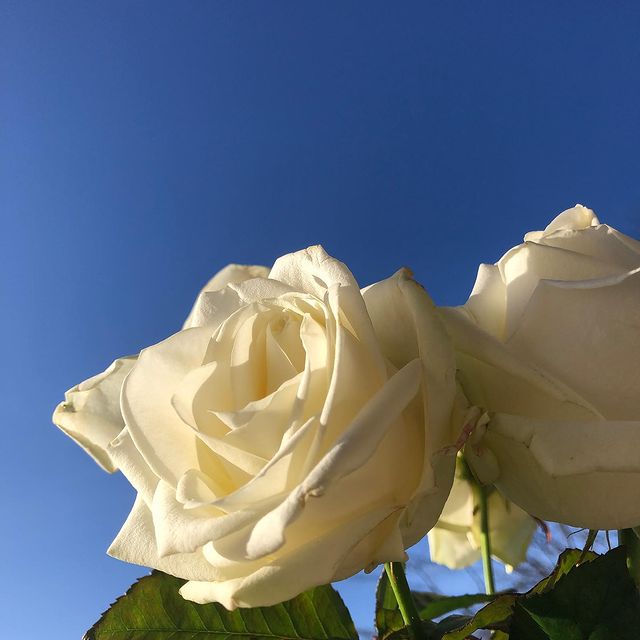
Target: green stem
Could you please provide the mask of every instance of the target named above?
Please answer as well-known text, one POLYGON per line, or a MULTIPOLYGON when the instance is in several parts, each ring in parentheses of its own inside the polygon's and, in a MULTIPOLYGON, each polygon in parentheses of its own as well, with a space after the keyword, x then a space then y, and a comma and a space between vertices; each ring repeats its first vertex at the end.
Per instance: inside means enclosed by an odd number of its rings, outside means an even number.
POLYGON ((622 529, 618 531, 618 540, 620 545, 624 545, 626 547, 627 555, 627 563, 630 573, 636 583, 640 588, 640 541, 635 532, 631 529, 622 529))
POLYGON ((415 640, 423 640, 425 637, 423 633, 419 613, 409 587, 402 562, 389 562, 385 564, 385 569, 404 621, 409 630, 411 637, 415 640))
POLYGON ((487 487, 478 483, 474 485, 477 506, 480 512, 480 536, 481 552, 483 571, 485 586, 485 590, 488 595, 495 594, 495 586, 493 570, 491 558, 491 546, 489 528, 489 518, 487 496, 487 487))

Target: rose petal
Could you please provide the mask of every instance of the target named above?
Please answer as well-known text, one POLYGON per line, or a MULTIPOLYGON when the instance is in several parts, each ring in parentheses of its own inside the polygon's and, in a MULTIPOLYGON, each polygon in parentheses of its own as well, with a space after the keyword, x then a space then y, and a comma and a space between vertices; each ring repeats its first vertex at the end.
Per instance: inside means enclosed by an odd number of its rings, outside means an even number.
POLYGON ((536 241, 541 237, 560 230, 579 230, 586 229, 598 225, 599 221, 593 210, 576 203, 575 207, 566 210, 557 215, 547 226, 543 232, 531 232, 525 235, 525 242, 536 241))
POLYGON ((127 427, 109 444, 108 451, 110 457, 148 506, 150 507, 159 479, 146 462, 136 447, 127 427))
POLYGON ((236 284, 252 278, 266 278, 270 269, 262 266, 230 264, 214 275, 202 289, 182 328, 185 329, 212 323, 216 324, 216 317, 222 308, 225 309, 222 319, 228 317, 230 304, 237 308, 238 294, 231 295, 223 303, 223 298, 205 295, 211 292, 219 291, 230 284, 236 284))
MULTIPOLYGON (((536 521, 522 509, 505 498, 497 491, 493 491, 488 498, 490 535, 492 555, 509 567, 516 567, 526 559, 527 550, 537 526, 536 521)), ((480 548, 480 513, 476 512, 473 527, 473 535, 476 548, 480 548)))
POLYGON ((392 277, 366 289, 363 294, 378 339, 385 357, 398 367, 416 357, 423 363, 423 381, 424 418, 427 431, 425 458, 429 458, 432 453, 455 442, 462 425, 452 425, 451 415, 456 389, 455 373, 456 369, 454 350, 445 327, 438 315, 435 306, 424 289, 412 279, 406 270, 401 270, 392 277))
POLYGON ((221 578, 220 572, 205 561, 201 549, 191 554, 183 553, 159 557, 157 550, 151 513, 144 501, 138 496, 125 523, 106 553, 111 556, 126 562, 154 568, 184 579, 193 580, 215 580, 221 578))
POLYGON ((238 293, 239 297, 243 304, 262 303, 272 300, 275 301, 282 296, 295 291, 295 289, 285 282, 281 282, 271 277, 264 276, 264 277, 250 279, 237 284, 230 285, 231 288, 238 293))
MULTIPOLYGON (((383 388, 367 402, 349 427, 297 488, 293 490, 283 503, 260 520, 256 525, 247 544, 247 558, 263 556, 272 553, 284 544, 285 530, 290 523, 300 516, 309 497, 321 495, 328 487, 364 465, 374 453, 387 431, 417 392, 421 376, 421 363, 417 360, 413 360, 391 378, 383 388)), ((358 504, 358 496, 349 495, 354 504, 358 504)), ((370 487, 362 487, 362 491, 366 494, 370 487)))
POLYGON ((468 529, 459 529, 438 526, 428 532, 429 553, 431 561, 442 565, 454 570, 467 567, 473 564, 481 558, 480 551, 469 543, 468 529))
POLYGON ((423 472, 420 490, 412 498, 401 525, 405 549, 417 543, 430 530, 435 526, 450 492, 455 473, 456 453, 454 448, 450 447, 434 454, 431 458, 428 466, 430 473, 423 472))
POLYGON ((356 287, 359 292, 356 281, 346 265, 328 255, 319 244, 281 257, 276 260, 269 274, 269 278, 287 284, 295 291, 311 293, 322 301, 326 291, 335 284, 349 288, 356 287))
POLYGON ((262 399, 249 404, 243 411, 223 414, 219 412, 215 414, 228 424, 234 426, 233 430, 224 436, 224 441, 269 461, 278 450, 285 434, 289 429, 296 416, 294 410, 301 374, 287 381, 273 393, 262 399))
POLYGON ((506 300, 506 286, 499 268, 495 265, 481 264, 479 268, 475 284, 465 307, 468 312, 479 326, 495 337, 502 340, 505 336, 506 300))
POLYGON ((452 488, 439 520, 438 525, 444 527, 449 526, 469 528, 473 523, 474 501, 471 486, 466 480, 455 479, 452 488))
POLYGON ((507 498, 529 513, 539 518, 591 529, 615 529, 632 527, 640 523, 640 422, 600 421, 582 422, 538 420, 496 413, 492 418, 484 440, 498 459, 501 473, 495 484, 507 498))
POLYGON ((221 602, 226 608, 270 606, 289 599, 316 585, 330 583, 338 573, 341 578, 347 577, 341 571, 341 565, 350 558, 351 551, 360 541, 389 517, 393 517, 394 508, 388 506, 363 515, 359 518, 343 524, 322 537, 312 537, 307 543, 288 554, 267 565, 261 565, 259 569, 245 577, 222 582, 190 581, 181 588, 180 593, 185 599, 200 603, 221 602))
POLYGON ((142 351, 136 366, 127 378, 122 390, 121 405, 124 418, 136 446, 156 475, 175 486, 186 470, 198 467, 197 439, 192 430, 187 427, 177 414, 172 404, 172 396, 181 379, 190 371, 200 365, 211 336, 210 327, 183 330, 160 343, 142 351))
POLYGON ((600 261, 610 264, 623 272, 636 268, 640 263, 640 242, 629 237, 608 226, 603 224, 585 231, 559 231, 540 237, 538 243, 590 256, 600 261))
POLYGON ((155 492, 152 505, 152 514, 159 557, 173 554, 194 552, 208 542, 214 541, 236 531, 257 520, 278 502, 279 496, 270 496, 261 502, 256 502, 248 509, 227 514, 211 504, 193 509, 188 509, 176 499, 175 489, 161 480, 155 492))
POLYGON ((304 362, 305 358, 303 345, 300 339, 300 322, 287 322, 285 326, 277 329, 269 325, 266 330, 265 341, 267 370, 266 375, 266 395, 271 394, 287 381, 297 376, 304 368, 304 362))
POLYGON ((204 506, 212 503, 226 494, 226 487, 219 483, 216 477, 209 476, 198 469, 189 469, 180 479, 176 488, 176 500, 185 506, 185 508, 194 508, 204 506))
POLYGON ((126 357, 114 361, 106 371, 90 378, 66 392, 64 401, 57 406, 53 415, 53 423, 74 440, 104 469, 110 473, 118 469, 107 450, 109 444, 125 426, 120 407, 120 393, 125 378, 136 363, 136 357, 126 357))
POLYGON ((382 376, 377 369, 375 360, 360 341, 339 324, 336 328, 336 339, 332 373, 320 417, 320 426, 315 444, 311 447, 308 457, 308 468, 310 469, 345 431, 363 406, 385 384, 386 376, 382 376))
POLYGON ((540 418, 597 419, 601 415, 576 392, 544 370, 535 368, 516 356, 511 349, 479 328, 463 308, 441 308, 439 311, 458 353, 459 375, 466 394, 470 402, 477 406, 505 413, 520 413, 540 418))
POLYGON ((281 257, 274 264, 269 277, 284 282, 296 290, 313 294, 320 300, 324 300, 328 292, 333 291, 332 299, 327 301, 332 308, 336 317, 340 312, 341 324, 349 328, 372 356, 378 360, 376 365, 380 370, 384 368, 369 316, 356 281, 346 265, 328 255, 321 246, 315 246, 281 257))
POLYGON ((567 281, 585 280, 606 277, 620 272, 618 266, 591 256, 577 253, 562 248, 529 242, 512 249, 503 256, 498 263, 502 277, 506 284, 506 306, 505 329, 503 339, 508 340, 520 323, 530 298, 541 280, 550 279, 559 279, 567 281))
POLYGON ((251 505, 261 502, 275 496, 283 498, 286 492, 292 486, 290 466, 297 455, 305 455, 314 432, 317 428, 318 422, 317 417, 311 417, 306 423, 299 427, 291 437, 283 442, 279 450, 274 456, 260 471, 257 475, 235 491, 217 500, 213 505, 224 511, 230 513, 240 509, 251 508, 251 505))
POLYGON ((575 283, 544 281, 540 283, 530 301, 521 323, 509 342, 509 348, 531 363, 565 382, 594 405, 601 414, 612 420, 632 420, 638 418, 640 387, 640 267, 634 271, 607 279, 575 283))

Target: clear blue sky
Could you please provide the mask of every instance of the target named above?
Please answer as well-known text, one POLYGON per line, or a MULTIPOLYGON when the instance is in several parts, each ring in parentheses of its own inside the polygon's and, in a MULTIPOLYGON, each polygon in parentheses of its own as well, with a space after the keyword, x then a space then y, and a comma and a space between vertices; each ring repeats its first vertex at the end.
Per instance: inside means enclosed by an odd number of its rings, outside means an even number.
POLYGON ((276 256, 318 242, 349 265, 362 285, 385 277, 404 264, 411 266, 439 304, 463 303, 471 287, 478 262, 493 262, 528 230, 542 228, 557 212, 579 202, 595 208, 602 220, 640 238, 640 5, 636 2, 292 2, 42 2, 0 1, 0 211, 2 215, 2 350, 3 438, 0 614, 3 638, 40 639, 36 618, 46 619, 48 640, 79 638, 100 612, 144 570, 107 558, 105 550, 127 514, 134 495, 123 477, 105 475, 79 448, 50 425, 50 413, 68 387, 104 369, 115 356, 132 353, 177 331, 201 283, 231 261, 270 264, 276 256))

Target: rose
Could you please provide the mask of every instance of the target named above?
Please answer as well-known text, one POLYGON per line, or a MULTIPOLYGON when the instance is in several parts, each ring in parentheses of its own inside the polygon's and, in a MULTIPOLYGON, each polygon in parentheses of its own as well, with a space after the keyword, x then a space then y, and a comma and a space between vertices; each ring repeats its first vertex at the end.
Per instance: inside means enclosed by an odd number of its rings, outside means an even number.
POLYGON ((138 492, 134 508, 108 552, 125 561, 151 566, 188 580, 180 592, 185 598, 199 602, 219 601, 227 607, 270 605, 292 597, 310 587, 338 580, 383 562, 405 560, 405 549, 419 540, 436 522, 453 480, 455 461, 455 367, 453 350, 428 294, 403 270, 361 292, 346 266, 327 255, 319 246, 279 258, 272 268, 229 266, 202 291, 182 331, 142 351, 137 359, 120 360, 106 372, 69 391, 53 420, 108 468, 120 468, 138 492))
POLYGON ((526 234, 524 243, 507 252, 496 265, 481 265, 473 292, 465 306, 441 311, 456 347, 460 378, 470 402, 489 411, 490 423, 479 428, 466 448, 466 458, 481 478, 496 485, 511 500, 536 517, 594 529, 624 528, 640 524, 640 255, 640 243, 599 222, 592 211, 579 205, 560 214, 544 231, 526 234))
MULTIPOLYGON (((451 569, 458 569, 470 566, 481 558, 481 528, 480 523, 481 513, 473 489, 473 480, 468 477, 468 473, 462 465, 458 465, 453 486, 436 526, 428 532, 430 558, 433 562, 444 565, 451 569)), ((536 527, 535 520, 516 505, 510 502, 495 489, 488 489, 487 505, 488 509, 489 535, 492 557, 504 564, 508 572, 525 560, 528 547, 536 527)))

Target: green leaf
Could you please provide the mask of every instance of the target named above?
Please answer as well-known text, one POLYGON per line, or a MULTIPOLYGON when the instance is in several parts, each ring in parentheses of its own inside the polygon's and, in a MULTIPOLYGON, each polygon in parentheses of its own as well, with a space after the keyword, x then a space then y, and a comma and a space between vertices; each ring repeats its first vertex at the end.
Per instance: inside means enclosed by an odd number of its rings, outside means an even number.
POLYGON ((241 608, 231 612, 216 603, 200 605, 184 600, 177 591, 186 581, 155 571, 137 582, 104 613, 100 619, 85 635, 84 640, 243 640, 256 639, 319 640, 356 640, 358 636, 348 611, 337 592, 330 586, 317 587, 279 605, 251 609, 241 608))
POLYGON ((581 549, 567 549, 560 554, 554 569, 551 574, 535 585, 527 594, 542 593, 551 589, 557 582, 562 577, 567 574, 579 563, 589 562, 600 556, 592 551, 581 549))
MULTIPOLYGON (((494 637, 500 637, 501 633, 508 631, 516 602, 534 593, 541 593, 553 588, 557 581, 572 570, 584 554, 582 562, 588 562, 599 556, 595 553, 578 549, 567 549, 559 556, 556 566, 550 575, 541 581, 525 596, 519 596, 515 594, 507 594, 499 597, 482 609, 463 627, 445 636, 445 640, 462 640, 475 631, 482 629, 489 629, 498 630, 494 637)), ((531 639, 537 640, 537 636, 531 635, 531 639)))
POLYGON ((448 633, 443 636, 443 640, 464 640, 476 630, 485 629, 501 630, 504 631, 508 630, 508 623, 513 613, 513 609, 517 596, 514 594, 506 594, 500 596, 483 608, 478 611, 472 618, 459 628, 448 633))
POLYGON ((419 608, 419 613, 422 620, 431 620, 435 618, 459 609, 467 608, 476 604, 490 602, 496 599, 498 595, 476 594, 469 594, 454 596, 444 596, 439 594, 429 593, 423 593, 415 592, 414 597, 419 608))
POLYGON ((517 602, 510 632, 510 640, 636 640, 640 637, 640 599, 636 587, 627 570, 625 548, 618 547, 604 555, 579 565, 557 580, 553 589, 521 598, 517 602))
MULTIPOLYGON (((442 640, 449 631, 459 628, 468 622, 470 618, 467 616, 451 616, 437 623, 428 620, 422 621, 422 632, 425 640, 442 640)), ((413 637, 409 627, 404 627, 386 636, 386 640, 409 640, 413 637)))

